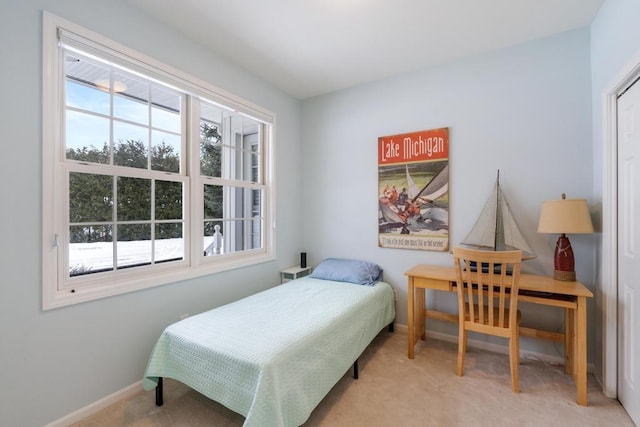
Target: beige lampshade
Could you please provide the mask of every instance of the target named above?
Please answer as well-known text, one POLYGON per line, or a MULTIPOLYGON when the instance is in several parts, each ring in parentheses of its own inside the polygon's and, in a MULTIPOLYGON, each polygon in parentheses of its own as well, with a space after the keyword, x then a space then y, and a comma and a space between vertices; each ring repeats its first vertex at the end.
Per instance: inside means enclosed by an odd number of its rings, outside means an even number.
POLYGON ((563 199, 547 201, 543 202, 540 215, 538 229, 538 233, 546 233, 583 234, 589 234, 594 232, 592 223, 586 199, 563 199))

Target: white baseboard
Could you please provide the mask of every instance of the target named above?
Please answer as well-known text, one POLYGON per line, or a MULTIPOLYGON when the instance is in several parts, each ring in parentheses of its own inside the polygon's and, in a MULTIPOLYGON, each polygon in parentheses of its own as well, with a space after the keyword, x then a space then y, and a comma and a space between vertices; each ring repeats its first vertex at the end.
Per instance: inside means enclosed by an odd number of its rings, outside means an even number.
POLYGON ((142 385, 142 381, 137 382, 111 394, 76 411, 46 425, 44 427, 67 427, 88 417, 95 414, 101 410, 119 401, 133 396, 139 393, 143 390, 142 385))

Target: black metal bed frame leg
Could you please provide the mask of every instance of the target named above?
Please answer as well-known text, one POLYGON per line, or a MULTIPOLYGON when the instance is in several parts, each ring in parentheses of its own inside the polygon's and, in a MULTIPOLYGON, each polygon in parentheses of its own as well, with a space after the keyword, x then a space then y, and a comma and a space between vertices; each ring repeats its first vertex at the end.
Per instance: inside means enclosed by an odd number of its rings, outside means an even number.
MULTIPOLYGON (((356 359, 353 365, 353 377, 356 381, 359 377, 358 359, 356 359)), ((389 332, 392 333, 394 332, 394 324, 395 318, 387 327, 389 332)))
POLYGON ((164 378, 160 377, 158 379, 158 383, 156 387, 156 400, 155 402, 156 406, 162 406, 163 404, 163 379, 164 378))

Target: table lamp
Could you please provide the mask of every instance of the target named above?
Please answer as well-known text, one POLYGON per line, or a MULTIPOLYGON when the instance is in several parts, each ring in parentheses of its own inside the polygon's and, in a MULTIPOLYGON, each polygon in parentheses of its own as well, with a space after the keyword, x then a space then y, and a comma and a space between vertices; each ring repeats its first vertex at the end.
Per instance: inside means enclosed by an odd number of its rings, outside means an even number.
POLYGON ((561 233, 556 244, 554 256, 554 276, 554 280, 571 281, 576 281, 574 254, 569 240, 566 234, 589 234, 594 232, 586 199, 566 199, 566 194, 562 193, 562 200, 553 200, 543 202, 540 215, 538 229, 538 233, 561 233))

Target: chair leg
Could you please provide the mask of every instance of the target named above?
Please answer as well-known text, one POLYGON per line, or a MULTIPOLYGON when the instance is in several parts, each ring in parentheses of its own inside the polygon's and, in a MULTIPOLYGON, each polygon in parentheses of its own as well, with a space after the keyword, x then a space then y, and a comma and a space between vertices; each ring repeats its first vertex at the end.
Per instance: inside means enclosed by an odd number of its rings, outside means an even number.
POLYGON ((458 348, 457 375, 462 377, 464 369, 464 359, 466 351, 467 341, 467 332, 465 328, 461 328, 459 332, 458 348))
POLYGON ((512 384, 512 388, 514 393, 519 393, 519 340, 517 335, 511 337, 509 341, 510 353, 510 365, 512 384))

